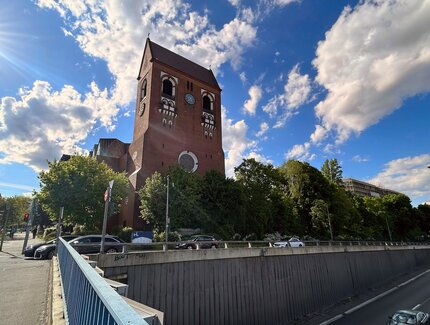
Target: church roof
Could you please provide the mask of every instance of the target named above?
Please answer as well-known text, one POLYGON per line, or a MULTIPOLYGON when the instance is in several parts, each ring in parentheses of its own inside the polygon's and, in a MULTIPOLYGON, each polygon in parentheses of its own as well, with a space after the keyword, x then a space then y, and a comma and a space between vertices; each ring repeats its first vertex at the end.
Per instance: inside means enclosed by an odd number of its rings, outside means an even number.
MULTIPOLYGON (((192 77, 218 89, 220 88, 214 75, 211 69, 207 69, 177 54, 167 49, 152 41, 148 37, 145 47, 145 51, 148 45, 149 46, 153 59, 159 62, 184 72, 192 77)), ((142 62, 143 64, 143 57, 142 62)))

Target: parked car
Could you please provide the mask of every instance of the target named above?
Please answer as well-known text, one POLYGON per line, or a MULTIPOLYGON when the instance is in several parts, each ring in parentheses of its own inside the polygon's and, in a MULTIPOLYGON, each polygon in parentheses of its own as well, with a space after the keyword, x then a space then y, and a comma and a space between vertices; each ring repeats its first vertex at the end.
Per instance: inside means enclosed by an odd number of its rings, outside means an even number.
POLYGON ((196 235, 194 236, 193 236, 187 241, 180 243, 179 242, 176 246, 177 249, 197 249, 197 246, 199 249, 212 248, 218 248, 218 244, 213 236, 203 235, 196 235))
POLYGON ((27 257, 34 257, 35 251, 40 247, 44 245, 49 245, 51 244, 56 240, 54 239, 47 242, 43 242, 35 244, 30 245, 25 248, 24 251, 24 256, 27 257))
MULTIPOLYGON (((79 253, 83 254, 96 253, 100 253, 101 243, 101 235, 88 235, 79 237, 74 240, 68 243, 79 253)), ((109 235, 105 235, 105 242, 104 249, 105 253, 111 253, 120 252, 126 247, 126 243, 118 237, 109 235)))
POLYGON ((389 321, 388 321, 387 325, 400 325, 407 324, 416 325, 429 324, 429 314, 416 310, 399 310, 392 315, 394 316, 389 317, 389 321))
MULTIPOLYGON (((51 258, 55 255, 56 245, 56 238, 48 243, 37 248, 34 253, 34 258, 37 259, 53 259, 51 258)), ((65 241, 71 241, 79 237, 78 235, 65 235, 61 236, 65 241)))
POLYGON ((283 241, 275 242, 273 246, 276 247, 304 247, 305 245, 301 240, 295 237, 291 237, 288 241, 283 241))

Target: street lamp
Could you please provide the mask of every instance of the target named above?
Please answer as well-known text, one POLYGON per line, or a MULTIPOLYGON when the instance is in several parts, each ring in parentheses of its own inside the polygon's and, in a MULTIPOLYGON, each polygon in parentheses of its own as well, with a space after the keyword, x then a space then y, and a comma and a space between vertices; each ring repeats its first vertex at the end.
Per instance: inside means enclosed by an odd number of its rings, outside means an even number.
POLYGON ((169 219, 169 184, 170 178, 168 174, 167 177, 167 189, 166 208, 166 217, 165 224, 166 222, 165 231, 165 251, 169 250, 168 249, 168 237, 169 219))
POLYGON ((106 190, 104 195, 105 205, 103 222, 102 235, 101 242, 100 253, 104 253, 105 240, 107 223, 107 217, 108 209, 111 198, 111 193, 114 181, 115 180, 111 180, 106 190))

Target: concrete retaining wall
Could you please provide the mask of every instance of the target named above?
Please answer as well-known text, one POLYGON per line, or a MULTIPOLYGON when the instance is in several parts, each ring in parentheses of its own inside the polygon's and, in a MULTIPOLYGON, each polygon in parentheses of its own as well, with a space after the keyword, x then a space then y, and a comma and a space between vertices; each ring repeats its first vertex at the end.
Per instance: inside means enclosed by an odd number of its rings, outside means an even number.
POLYGON ((345 298, 381 284, 389 279, 410 271, 415 267, 430 264, 430 249, 409 247, 387 249, 383 247, 349 248, 334 247, 328 248, 279 249, 275 248, 265 249, 211 250, 131 254, 101 255, 97 257, 99 266, 104 269, 106 277, 127 277, 130 298, 157 309, 165 313, 165 324, 286 324, 290 321, 320 310, 345 298))

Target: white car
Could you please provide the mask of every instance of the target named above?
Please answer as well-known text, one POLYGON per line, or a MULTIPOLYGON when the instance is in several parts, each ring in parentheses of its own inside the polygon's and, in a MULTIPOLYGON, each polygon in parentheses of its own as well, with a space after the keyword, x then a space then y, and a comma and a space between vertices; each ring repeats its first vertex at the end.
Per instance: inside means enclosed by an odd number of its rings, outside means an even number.
POLYGON ((291 237, 288 241, 283 241, 275 242, 273 245, 273 247, 304 247, 305 245, 301 240, 295 237, 291 237))

